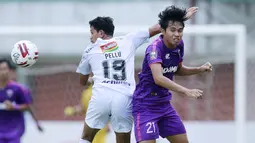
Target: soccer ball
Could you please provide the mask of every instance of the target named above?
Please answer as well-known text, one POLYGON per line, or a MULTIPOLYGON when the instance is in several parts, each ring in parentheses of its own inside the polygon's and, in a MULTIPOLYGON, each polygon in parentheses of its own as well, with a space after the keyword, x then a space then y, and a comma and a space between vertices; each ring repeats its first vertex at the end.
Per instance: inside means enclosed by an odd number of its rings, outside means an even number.
POLYGON ((23 67, 29 67, 35 64, 38 59, 39 56, 38 49, 35 44, 30 41, 25 40, 21 40, 15 44, 13 50, 12 48, 11 57, 13 62, 17 65, 23 67))

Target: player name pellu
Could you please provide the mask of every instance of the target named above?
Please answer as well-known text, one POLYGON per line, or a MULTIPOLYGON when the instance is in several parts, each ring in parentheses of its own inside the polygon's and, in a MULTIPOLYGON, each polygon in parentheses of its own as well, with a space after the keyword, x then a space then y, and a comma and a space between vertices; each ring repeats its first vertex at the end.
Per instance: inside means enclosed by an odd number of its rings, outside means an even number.
POLYGON ((105 55, 105 59, 117 58, 121 57, 121 52, 115 52, 113 53, 106 53, 105 55))

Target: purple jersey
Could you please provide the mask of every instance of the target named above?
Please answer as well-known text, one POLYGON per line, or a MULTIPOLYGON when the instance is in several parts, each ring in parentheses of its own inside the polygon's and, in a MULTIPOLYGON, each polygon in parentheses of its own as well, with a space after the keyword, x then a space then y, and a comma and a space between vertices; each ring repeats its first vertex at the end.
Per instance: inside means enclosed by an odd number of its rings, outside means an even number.
POLYGON ((139 82, 134 93, 134 98, 133 96, 134 101, 142 101, 142 103, 147 104, 156 104, 164 102, 171 100, 172 95, 171 94, 168 90, 168 89, 162 87, 155 84, 150 67, 151 64, 156 63, 161 63, 163 70, 163 75, 168 78, 172 80, 173 80, 174 73, 177 71, 179 63, 182 62, 184 53, 184 44, 182 40, 179 45, 176 46, 176 48, 172 49, 167 48, 163 41, 163 37, 162 35, 153 42, 153 43, 148 46, 142 67, 142 71, 138 74, 139 80, 139 82))
MULTIPOLYGON (((0 110, 0 138, 4 138, 9 139, 17 138, 21 137, 24 132, 25 129, 23 112, 21 111, 15 111, 0 110)), ((13 103, 18 105, 21 104, 29 104, 32 102, 29 90, 25 88, 24 88, 19 84, 15 82, 12 81, 8 83, 8 84, 5 88, 1 89, 0 90, 0 103, 2 103, 7 100, 8 100, 13 103)))
POLYGON ((183 59, 184 51, 184 45, 182 40, 174 49, 170 49, 166 47, 163 41, 163 37, 162 35, 152 43, 152 44, 148 46, 145 57, 143 63, 142 71, 138 75, 140 80, 137 86, 133 96, 133 105, 132 112, 134 119, 135 133, 136 141, 138 142, 146 140, 155 140, 160 136, 164 138, 170 136, 181 134, 185 134, 186 130, 179 116, 169 101, 170 101, 172 96, 168 89, 159 86, 155 84, 151 70, 150 65, 154 63, 160 63, 162 66, 162 71, 164 76, 172 80, 175 72, 176 72, 180 63, 183 59))

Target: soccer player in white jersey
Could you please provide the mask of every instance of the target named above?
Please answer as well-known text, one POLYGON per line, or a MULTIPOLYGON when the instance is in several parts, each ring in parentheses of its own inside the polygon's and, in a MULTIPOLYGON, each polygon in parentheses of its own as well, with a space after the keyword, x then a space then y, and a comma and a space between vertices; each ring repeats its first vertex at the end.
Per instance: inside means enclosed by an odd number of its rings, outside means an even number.
MULTIPOLYGON (((80 83, 85 86, 90 74, 93 73, 94 87, 93 85, 92 96, 87 112, 82 137, 79 143, 92 143, 94 137, 99 130, 104 128, 109 121, 110 121, 112 127, 116 134, 116 139, 117 143, 130 143, 130 135, 132 128, 133 121, 131 104, 133 92, 135 88, 134 69, 135 50, 151 37, 161 32, 161 28, 158 24, 149 28, 148 30, 130 33, 121 37, 113 37, 114 29, 113 19, 109 17, 97 17, 89 22, 90 26, 92 44, 88 46, 84 51, 82 58, 76 72, 80 73, 80 83)), ((186 18, 188 19, 197 11, 197 7, 193 7, 189 9, 188 8, 186 18)))

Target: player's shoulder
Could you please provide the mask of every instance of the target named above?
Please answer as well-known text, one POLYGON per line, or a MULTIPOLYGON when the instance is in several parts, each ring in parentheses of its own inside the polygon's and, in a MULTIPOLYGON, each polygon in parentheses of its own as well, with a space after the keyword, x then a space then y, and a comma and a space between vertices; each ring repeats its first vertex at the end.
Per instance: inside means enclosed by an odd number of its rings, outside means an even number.
POLYGON ((20 90, 24 92, 29 92, 30 91, 28 87, 22 84, 15 81, 10 81, 9 84, 12 88, 16 88, 14 89, 20 90))
POLYGON ((152 41, 153 42, 149 44, 146 51, 148 51, 155 50, 153 51, 160 50, 161 49, 163 45, 163 41, 162 36, 159 36, 159 37, 152 41))
POLYGON ((179 47, 184 48, 184 43, 183 39, 182 39, 179 44, 179 47))

